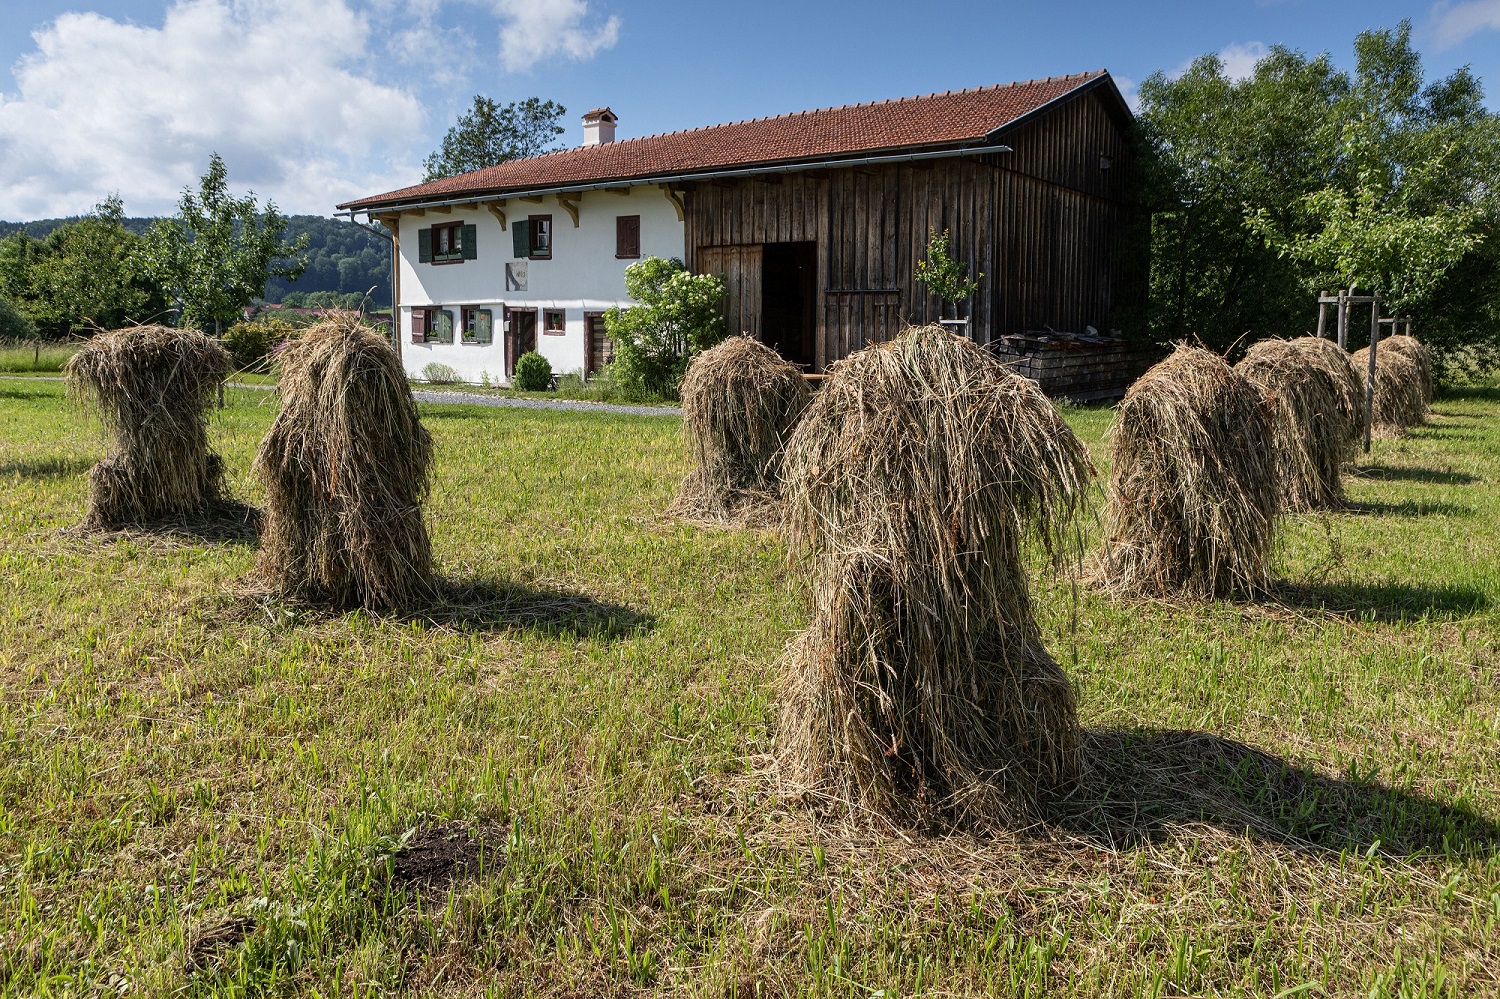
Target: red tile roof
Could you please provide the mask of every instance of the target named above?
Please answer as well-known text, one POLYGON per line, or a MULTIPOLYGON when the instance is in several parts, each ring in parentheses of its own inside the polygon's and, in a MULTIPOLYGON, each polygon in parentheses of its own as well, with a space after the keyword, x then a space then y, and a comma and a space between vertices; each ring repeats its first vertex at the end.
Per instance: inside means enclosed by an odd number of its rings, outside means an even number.
POLYGON ((363 209, 395 204, 577 184, 667 176, 701 171, 909 149, 973 143, 1085 85, 1108 75, 1103 71, 809 111, 580 147, 502 163, 496 166, 341 204, 340 209, 363 209))

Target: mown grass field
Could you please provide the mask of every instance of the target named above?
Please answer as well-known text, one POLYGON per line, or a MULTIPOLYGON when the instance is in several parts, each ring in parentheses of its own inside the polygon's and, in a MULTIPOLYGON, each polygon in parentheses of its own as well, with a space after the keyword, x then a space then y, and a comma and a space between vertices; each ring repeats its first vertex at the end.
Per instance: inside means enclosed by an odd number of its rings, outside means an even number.
MULTIPOLYGON (((1498 996, 1500 981, 1500 388, 1471 389, 1438 401, 1433 425, 1362 458, 1348 512, 1290 520, 1278 558, 1282 600, 1250 604, 1115 604, 1038 566, 1036 599, 1052 651, 1076 679, 1100 776, 1070 820, 994 840, 901 831, 814 815, 761 776, 774 727, 776 656, 808 616, 807 593, 774 535, 704 530, 660 519, 684 466, 676 418, 426 406, 439 460, 429 520, 443 573, 488 592, 486 610, 397 619, 303 614, 236 595, 255 553, 247 542, 62 535, 82 517, 87 469, 101 452, 101 434, 66 404, 59 382, 0 378, 0 995, 590 996, 595 995, 1498 996)), ((258 499, 247 469, 275 405, 265 391, 233 390, 213 430, 239 497, 258 499)), ((1109 411, 1068 412, 1097 456, 1109 411)))

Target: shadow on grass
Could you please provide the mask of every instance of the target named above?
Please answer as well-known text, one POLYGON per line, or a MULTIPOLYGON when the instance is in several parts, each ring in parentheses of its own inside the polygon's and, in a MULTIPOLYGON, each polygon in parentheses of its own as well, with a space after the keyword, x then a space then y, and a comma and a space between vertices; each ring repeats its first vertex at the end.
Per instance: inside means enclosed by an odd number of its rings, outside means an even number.
POLYGON ((1500 844, 1500 823, 1465 806, 1445 804, 1415 793, 1380 785, 1371 775, 1325 776, 1239 742, 1205 732, 1136 728, 1095 730, 1086 735, 1086 750, 1095 767, 1085 786, 1068 801, 1054 824, 1061 830, 1117 848, 1165 838, 1184 825, 1203 823, 1304 848, 1331 851, 1378 849, 1387 855, 1408 856, 1456 851, 1489 852, 1500 844))
POLYGON ((0 476, 16 476, 27 479, 43 480, 64 478, 85 473, 94 463, 88 459, 60 457, 43 458, 0 463, 0 476))
POLYGON ((1358 515, 1418 517, 1435 516, 1471 516, 1475 513, 1472 507, 1443 501, 1416 501, 1406 500, 1398 502, 1374 501, 1367 502, 1357 501, 1348 501, 1343 508, 1343 512, 1358 515))
POLYGON ((451 403, 428 403, 418 400, 423 420, 468 420, 481 418, 486 414, 475 412, 473 408, 451 403))
POLYGON ((612 641, 627 638, 655 629, 655 617, 624 605, 600 601, 584 593, 550 589, 537 589, 519 584, 488 580, 460 580, 439 578, 433 603, 411 609, 399 617, 462 630, 517 629, 558 637, 612 641))
MULTIPOLYGON (((0 399, 20 400, 53 399, 58 398, 58 393, 41 391, 6 388, 0 388, 0 399)), ((0 372, 0 378, 15 377, 0 372)))
POLYGON ((1457 386, 1443 388, 1436 395, 1436 401, 1475 401, 1500 402, 1500 387, 1494 386, 1457 386))
POLYGON ((1393 623, 1417 620, 1454 619, 1470 616, 1488 610, 1492 601, 1480 588, 1453 585, 1417 586, 1390 583, 1368 584, 1307 584, 1278 581, 1269 595, 1276 604, 1298 610, 1314 610, 1330 616, 1393 623))
POLYGON ((117 538, 169 538, 215 543, 226 543, 253 546, 259 542, 263 516, 259 508, 234 500, 223 500, 215 503, 200 515, 148 522, 113 528, 91 528, 81 525, 66 532, 101 540, 111 540, 117 538))
POLYGON ((1357 468, 1352 474, 1351 478, 1398 482, 1415 482, 1448 485, 1463 485, 1476 483, 1482 481, 1479 477, 1469 473, 1421 467, 1406 467, 1383 465, 1370 465, 1357 468))

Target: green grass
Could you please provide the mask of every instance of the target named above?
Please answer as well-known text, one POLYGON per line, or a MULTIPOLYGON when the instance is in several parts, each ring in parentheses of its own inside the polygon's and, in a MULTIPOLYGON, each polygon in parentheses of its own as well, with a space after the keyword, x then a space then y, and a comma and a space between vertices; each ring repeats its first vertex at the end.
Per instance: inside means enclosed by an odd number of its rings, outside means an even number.
POLYGON ((59 373, 65 363, 78 348, 79 344, 38 341, 0 341, 0 374, 59 373))
MULTIPOLYGON (((248 545, 138 536, 90 539, 58 533, 79 520, 100 433, 64 402, 61 383, 0 378, 0 995, 451 996, 670 993, 710 996, 1114 995, 1481 996, 1500 994, 1500 493, 1500 388, 1479 388, 1439 401, 1434 426, 1377 446, 1351 484, 1351 511, 1289 520, 1277 561, 1287 597, 1281 604, 1114 603, 1039 570, 1035 597, 1051 649, 1077 680, 1086 723, 1141 779, 1117 783, 1099 821, 980 841, 821 821, 760 777, 776 713, 775 661, 786 639, 807 622, 807 592, 773 535, 705 530, 660 519, 684 467, 677 419, 424 405, 439 460, 428 518, 444 573, 493 587, 507 610, 445 623, 296 613, 236 596, 255 553, 248 545), (409 831, 445 822, 476 830, 487 846, 483 868, 427 887, 402 880, 394 859, 409 831), (218 950, 200 942, 205 929, 237 926, 218 950)), ((237 496, 259 501, 248 466, 275 407, 266 391, 231 389, 213 429, 237 496)), ((1097 455, 1109 411, 1084 408, 1067 415, 1097 455)))

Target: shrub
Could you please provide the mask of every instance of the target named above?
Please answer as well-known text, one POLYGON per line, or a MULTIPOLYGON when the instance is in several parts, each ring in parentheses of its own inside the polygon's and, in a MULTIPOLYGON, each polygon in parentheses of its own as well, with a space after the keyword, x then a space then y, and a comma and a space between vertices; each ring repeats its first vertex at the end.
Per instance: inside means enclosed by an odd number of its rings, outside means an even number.
POLYGON ((452 367, 439 362, 430 362, 421 369, 422 378, 429 383, 436 384, 456 384, 459 380, 458 372, 452 367))
POLYGON ((37 331, 33 323, 16 308, 14 304, 4 297, 0 297, 0 340, 15 339, 32 339, 36 337, 37 331))
POLYGON ((237 368, 246 369, 261 366, 275 348, 280 344, 296 338, 300 333, 299 326, 280 318, 267 317, 233 324, 223 335, 224 345, 232 357, 237 368))
POLYGON ((712 275, 689 274, 681 260, 649 257, 627 267, 624 278, 628 296, 642 304, 624 310, 612 309, 605 315, 606 328, 615 348, 614 377, 625 394, 636 398, 659 397, 676 399, 688 362, 700 352, 722 341, 727 334, 720 308, 726 293, 724 281, 712 275))
POLYGON ((536 352, 528 352, 520 357, 516 363, 513 386, 518 390, 536 392, 549 390, 551 384, 552 368, 550 362, 536 352))

